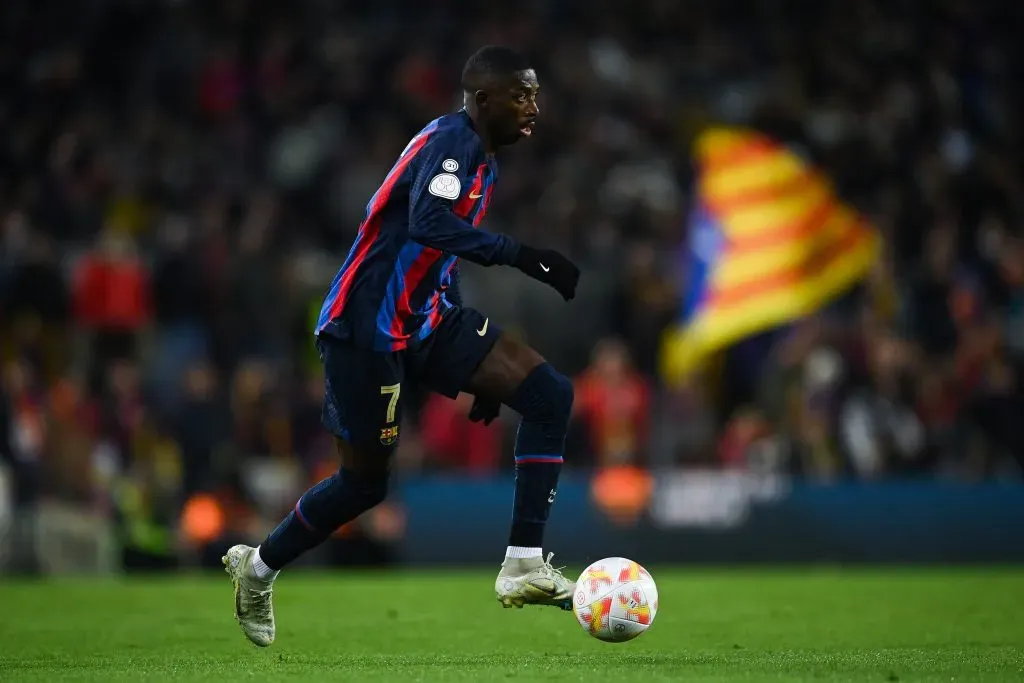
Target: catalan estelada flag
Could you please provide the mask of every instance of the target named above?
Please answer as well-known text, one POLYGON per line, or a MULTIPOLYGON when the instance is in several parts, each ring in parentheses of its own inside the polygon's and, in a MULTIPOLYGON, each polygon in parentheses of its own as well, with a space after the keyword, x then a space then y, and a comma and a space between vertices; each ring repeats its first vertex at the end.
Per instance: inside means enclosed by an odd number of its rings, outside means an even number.
POLYGON ((741 339, 813 313, 864 277, 879 254, 880 240, 876 231, 864 218, 839 200, 826 178, 784 146, 760 134, 742 129, 712 128, 701 134, 696 142, 697 184, 684 256, 686 279, 680 323, 666 334, 662 350, 662 369, 667 382, 678 383, 709 354, 741 339))

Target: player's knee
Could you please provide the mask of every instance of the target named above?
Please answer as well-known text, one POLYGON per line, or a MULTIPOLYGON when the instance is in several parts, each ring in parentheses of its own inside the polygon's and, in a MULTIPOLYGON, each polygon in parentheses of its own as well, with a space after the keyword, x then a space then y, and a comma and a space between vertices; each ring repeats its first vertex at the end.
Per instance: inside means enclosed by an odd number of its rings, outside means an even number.
POLYGON ((311 530, 326 535, 383 501, 387 493, 387 477, 367 477, 343 468, 331 476, 323 480, 306 492, 297 503, 295 512, 305 526, 311 530))
POLYGON ((342 468, 306 493, 300 503, 304 515, 313 528, 325 531, 333 530, 341 525, 382 502, 386 498, 388 480, 386 476, 366 475, 342 468))
POLYGON ((553 380, 553 388, 551 394, 551 412, 554 419, 561 424, 568 424, 571 416, 574 400, 574 386, 571 380, 563 374, 555 372, 552 368, 553 380))
POLYGON ((384 501, 388 492, 388 478, 386 474, 376 474, 372 475, 360 474, 343 470, 336 475, 346 484, 347 492, 364 511, 374 507, 384 501))
POLYGON ((376 506, 383 502, 386 498, 388 493, 388 484, 386 479, 382 479, 373 482, 364 489, 364 500, 368 509, 376 506))
POLYGON ((567 426, 570 418, 574 399, 574 389, 570 379, 557 371, 548 363, 544 362, 536 367, 523 382, 517 391, 511 407, 519 412, 525 420, 560 426, 567 426))

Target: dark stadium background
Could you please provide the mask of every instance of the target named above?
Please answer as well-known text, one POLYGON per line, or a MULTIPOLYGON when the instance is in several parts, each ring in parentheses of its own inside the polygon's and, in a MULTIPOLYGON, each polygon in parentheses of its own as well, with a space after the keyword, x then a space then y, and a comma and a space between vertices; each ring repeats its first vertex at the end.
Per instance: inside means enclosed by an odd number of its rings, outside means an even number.
MULTIPOLYGON (((570 305, 509 269, 464 269, 466 300, 528 340, 579 382, 565 486, 554 511, 552 548, 578 563, 598 552, 675 560, 1021 560, 1024 438, 1024 194, 1019 7, 1007 2, 862 0, 856 2, 525 0, 514 2, 174 0, 7 1, 0 3, 0 452, 0 565, 12 571, 79 572, 127 567, 214 564, 231 539, 257 540, 307 485, 337 466, 319 423, 320 378, 311 333, 313 314, 357 227, 365 203, 411 134, 455 105, 460 64, 481 43, 514 43, 534 58, 542 86, 541 122, 533 139, 508 151, 487 226, 570 253, 584 268, 580 296, 570 305), (689 143, 711 121, 751 125, 813 157, 886 238, 886 257, 864 287, 815 319, 744 342, 684 390, 666 389, 656 367, 658 338, 679 311, 679 255, 692 188, 689 143)), ((310 562, 492 561, 500 555, 511 494, 512 415, 486 431, 463 420, 469 404, 421 396, 402 433, 395 499, 344 531, 310 562)))

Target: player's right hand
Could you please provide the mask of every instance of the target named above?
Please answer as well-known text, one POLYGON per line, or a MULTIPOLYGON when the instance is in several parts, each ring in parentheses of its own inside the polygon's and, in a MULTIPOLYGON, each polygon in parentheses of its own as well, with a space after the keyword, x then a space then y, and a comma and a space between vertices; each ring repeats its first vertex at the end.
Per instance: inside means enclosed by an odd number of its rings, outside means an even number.
POLYGON ((580 275, 580 269, 566 257, 554 250, 538 249, 524 245, 520 245, 518 254, 513 265, 527 275, 552 287, 560 293, 567 302, 574 298, 580 275))
POLYGON ((474 402, 469 413, 468 418, 471 422, 482 422, 485 426, 489 426, 500 414, 501 405, 500 401, 483 399, 478 396, 474 398, 474 402))

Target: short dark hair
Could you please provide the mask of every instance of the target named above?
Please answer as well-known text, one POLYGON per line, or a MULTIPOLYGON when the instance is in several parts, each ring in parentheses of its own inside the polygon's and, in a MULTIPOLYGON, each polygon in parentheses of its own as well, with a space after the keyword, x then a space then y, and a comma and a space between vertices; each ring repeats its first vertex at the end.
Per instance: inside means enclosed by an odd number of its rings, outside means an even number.
POLYGON ((489 45, 481 48, 467 60, 462 73, 461 82, 464 90, 470 92, 480 89, 484 89, 498 81, 508 78, 518 72, 532 68, 528 59, 521 53, 508 47, 495 45, 489 45))

